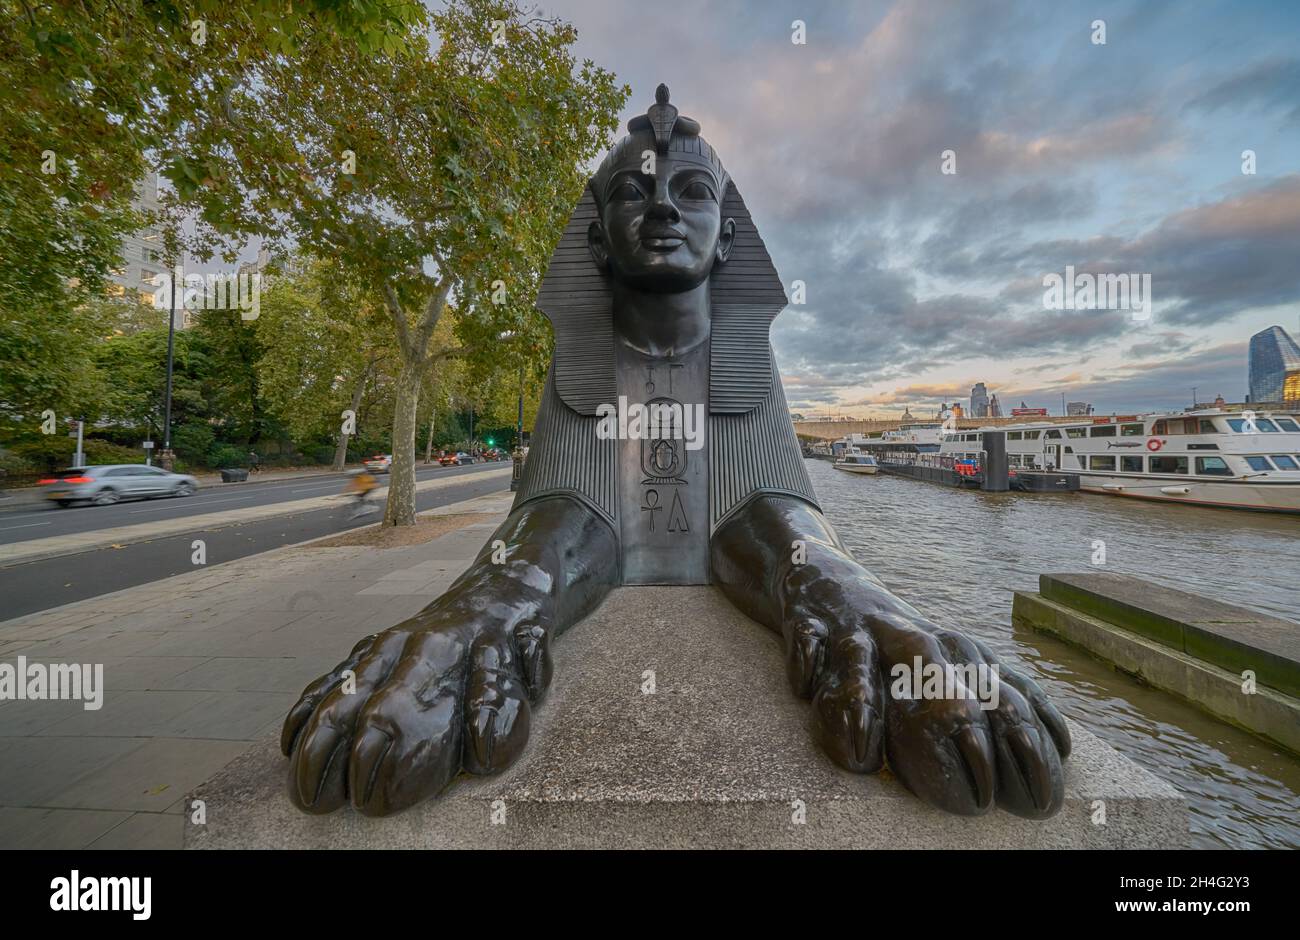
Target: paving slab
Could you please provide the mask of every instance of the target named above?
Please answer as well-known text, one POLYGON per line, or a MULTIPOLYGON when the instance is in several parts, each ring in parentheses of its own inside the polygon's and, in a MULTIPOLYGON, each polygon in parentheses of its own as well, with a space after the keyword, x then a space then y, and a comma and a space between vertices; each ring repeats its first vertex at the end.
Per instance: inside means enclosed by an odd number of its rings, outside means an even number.
MULTIPOLYGON (((68 809, 0 807, 0 849, 78 849, 104 837, 131 817, 130 812, 68 809)), ((177 828, 181 827, 181 820, 176 816, 177 828)))
POLYGON ((162 812, 173 806, 179 808, 178 799, 188 790, 247 749, 247 742, 187 740, 183 739, 155 738, 139 742, 138 748, 89 774, 47 798, 44 805, 94 809, 162 812))
POLYGON ((89 848, 111 850, 164 850, 176 848, 183 838, 184 819, 177 813, 133 813, 89 844, 89 848))

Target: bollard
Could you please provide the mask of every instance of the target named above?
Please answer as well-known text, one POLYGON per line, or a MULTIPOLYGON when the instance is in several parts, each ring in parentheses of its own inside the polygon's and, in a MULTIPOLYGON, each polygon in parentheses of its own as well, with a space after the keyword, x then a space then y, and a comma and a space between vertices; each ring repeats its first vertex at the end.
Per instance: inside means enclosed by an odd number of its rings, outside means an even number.
POLYGON ((1005 432, 992 431, 982 433, 982 441, 983 453, 981 457, 981 467, 983 475, 982 490, 992 492, 1004 492, 1009 490, 1008 461, 1006 451, 1006 439, 1005 432))
POLYGON ((510 486, 510 491, 517 491, 521 480, 524 460, 523 449, 516 447, 512 454, 512 476, 510 486))

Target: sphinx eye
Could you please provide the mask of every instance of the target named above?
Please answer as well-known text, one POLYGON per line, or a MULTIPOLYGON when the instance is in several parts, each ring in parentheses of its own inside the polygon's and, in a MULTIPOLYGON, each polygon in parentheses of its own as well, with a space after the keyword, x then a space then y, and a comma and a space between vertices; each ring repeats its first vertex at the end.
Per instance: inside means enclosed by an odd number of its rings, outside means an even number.
POLYGON ((707 184, 700 180, 696 180, 689 183, 681 193, 681 197, 685 199, 696 200, 710 200, 714 198, 714 194, 707 184))
POLYGON ((624 181, 615 188, 609 197, 615 201, 639 201, 645 197, 640 189, 630 181, 624 181))

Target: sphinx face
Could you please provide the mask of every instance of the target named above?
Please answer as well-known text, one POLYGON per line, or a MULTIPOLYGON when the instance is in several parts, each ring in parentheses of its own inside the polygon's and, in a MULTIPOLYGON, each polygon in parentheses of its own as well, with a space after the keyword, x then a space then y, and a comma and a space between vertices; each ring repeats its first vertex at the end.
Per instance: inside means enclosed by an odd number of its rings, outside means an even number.
POLYGON ((735 221, 721 218, 722 187, 712 168, 692 153, 669 153, 655 155, 653 176, 645 173, 643 163, 628 161, 609 175, 601 200, 604 206, 600 221, 590 226, 587 239, 595 262, 625 284, 643 291, 674 293, 692 289, 707 280, 715 264, 724 262, 734 239, 735 221))

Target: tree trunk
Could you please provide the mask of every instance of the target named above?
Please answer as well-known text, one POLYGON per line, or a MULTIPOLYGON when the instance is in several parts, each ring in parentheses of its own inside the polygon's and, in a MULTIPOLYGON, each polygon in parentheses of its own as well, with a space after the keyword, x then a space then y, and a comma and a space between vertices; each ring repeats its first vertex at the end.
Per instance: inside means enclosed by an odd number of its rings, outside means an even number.
POLYGON ((348 445, 348 435, 340 431, 339 438, 332 464, 333 471, 341 471, 345 468, 348 445))
MULTIPOLYGON (((348 441, 348 435, 340 431, 338 444, 336 448, 333 464, 333 470, 340 471, 344 469, 346 461, 348 441)), ((369 367, 362 374, 354 389, 351 400, 351 410, 354 416, 359 409, 363 399, 365 386, 369 376, 369 367)))
POLYGON ((429 428, 427 437, 424 461, 426 465, 432 463, 432 447, 434 435, 434 428, 436 413, 436 408, 431 410, 429 418, 429 428))
POLYGON ((415 526, 415 437, 417 429, 417 411, 422 379, 427 364, 418 360, 414 363, 405 358, 396 384, 394 417, 392 431, 393 460, 390 471, 389 488, 383 526, 415 526))

